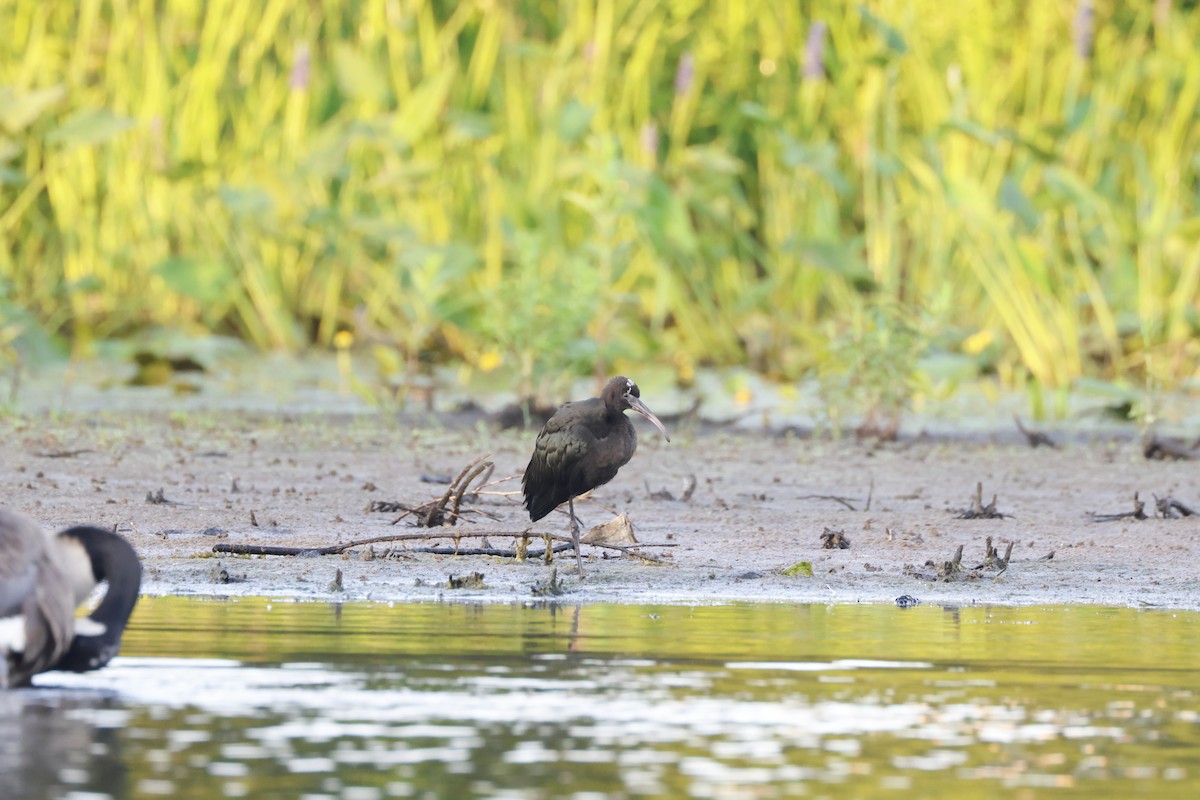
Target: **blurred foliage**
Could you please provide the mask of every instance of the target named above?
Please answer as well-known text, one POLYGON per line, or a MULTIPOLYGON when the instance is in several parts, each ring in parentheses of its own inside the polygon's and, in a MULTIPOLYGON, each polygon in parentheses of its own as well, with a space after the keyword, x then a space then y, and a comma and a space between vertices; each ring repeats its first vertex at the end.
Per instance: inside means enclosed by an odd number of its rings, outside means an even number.
MULTIPOLYGON (((874 369, 860 384, 912 386, 909 366, 985 336, 994 344, 985 368, 1012 385, 1069 386, 1082 376, 1172 384, 1196 374, 1200 357, 1200 15, 1170 3, 1021 3, 1010 0, 835 2, 600 0, 576 3, 415 0, 154 0, 7 1, 0 13, 0 278, 8 304, 77 346, 157 326, 238 336, 264 348, 328 347, 343 329, 408 373, 434 361, 511 371, 530 395, 563 373, 605 372, 654 361, 677 369, 746 363, 776 379, 874 369), (963 331, 957 344, 906 323, 947 290, 954 301, 938 313, 943 330, 963 331), (864 356, 846 342, 872 343, 864 356)), ((26 317, 0 311, 1 349, 26 317)), ((875 394, 861 401, 893 407, 904 400, 875 394)))
POLYGON ((903 309, 890 305, 869 307, 851 321, 846 330, 832 333, 828 338, 831 350, 818 361, 817 373, 819 390, 830 426, 837 433, 841 432, 846 412, 858 418, 857 434, 861 437, 895 438, 899 431, 901 415, 907 408, 910 398, 922 388, 923 373, 917 369, 918 363, 930 340, 930 335, 918 321, 908 318, 903 309))

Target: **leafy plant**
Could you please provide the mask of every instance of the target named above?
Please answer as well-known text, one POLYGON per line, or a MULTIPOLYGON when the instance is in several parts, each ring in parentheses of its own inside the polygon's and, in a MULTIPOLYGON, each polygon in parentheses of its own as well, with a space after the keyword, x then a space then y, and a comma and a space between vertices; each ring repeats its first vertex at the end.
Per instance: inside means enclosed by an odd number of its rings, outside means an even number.
POLYGON ((532 393, 557 376, 629 363, 748 365, 781 381, 821 369, 827 332, 857 331, 870 350, 906 349, 861 309, 872 303, 919 310, 949 285, 956 301, 938 321, 949 329, 995 332, 997 378, 1055 393, 1090 378, 1168 387, 1194 376, 1200 328, 1200 159, 1200 17, 1175 3, 1096 7, 1092 26, 1080 31, 1059 5, 967 0, 952 7, 926 0, 895 7, 841 2, 684 4, 655 0, 546 4, 278 0, 267 5, 221 0, 49 7, 37 0, 11 0, 0 7, 8 47, 0 50, 0 278, 44 330, 86 343, 161 326, 239 336, 261 348, 331 347, 339 331, 354 329, 356 342, 393 350, 406 372, 433 360, 513 371, 532 393))
POLYGON ((894 305, 879 305, 865 307, 846 327, 830 330, 827 342, 828 348, 816 369, 819 382, 819 396, 824 404, 826 417, 831 428, 839 435, 848 420, 857 420, 855 432, 859 437, 893 440, 897 437, 903 412, 907 410, 914 394, 926 386, 917 364, 929 346, 929 335, 916 315, 894 305))

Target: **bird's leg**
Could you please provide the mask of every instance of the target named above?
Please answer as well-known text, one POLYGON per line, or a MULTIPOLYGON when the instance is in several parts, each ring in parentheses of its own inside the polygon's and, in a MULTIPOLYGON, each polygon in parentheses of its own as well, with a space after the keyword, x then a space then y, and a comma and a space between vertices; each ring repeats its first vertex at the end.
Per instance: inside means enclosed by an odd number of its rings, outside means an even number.
POLYGON ((569 498, 569 509, 571 520, 571 530, 573 539, 573 543, 579 576, 583 577, 583 569, 580 551, 580 526, 578 518, 575 515, 573 505, 573 498, 569 498))

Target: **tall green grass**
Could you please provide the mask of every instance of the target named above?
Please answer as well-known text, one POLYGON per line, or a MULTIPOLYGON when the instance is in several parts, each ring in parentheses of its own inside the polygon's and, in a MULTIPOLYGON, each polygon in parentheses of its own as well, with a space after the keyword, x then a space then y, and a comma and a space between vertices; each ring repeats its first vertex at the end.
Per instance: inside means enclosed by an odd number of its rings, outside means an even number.
POLYGON ((0 13, 0 308, 27 309, 47 329, 82 343, 153 326, 236 334, 263 348, 327 347, 342 328, 412 369, 431 359, 513 370, 531 392, 547 375, 657 361, 673 364, 684 380, 696 364, 748 364, 775 377, 795 378, 831 359, 873 307, 925 316, 929 350, 957 355, 1012 382, 1063 388, 1082 376, 1172 384, 1195 375, 1200 357, 1200 15, 1169 4, 1095 3, 1090 36, 1076 4, 1003 0, 836 2, 597 0, 579 3, 292 0, 82 0, 77 4, 8 0, 0 13))

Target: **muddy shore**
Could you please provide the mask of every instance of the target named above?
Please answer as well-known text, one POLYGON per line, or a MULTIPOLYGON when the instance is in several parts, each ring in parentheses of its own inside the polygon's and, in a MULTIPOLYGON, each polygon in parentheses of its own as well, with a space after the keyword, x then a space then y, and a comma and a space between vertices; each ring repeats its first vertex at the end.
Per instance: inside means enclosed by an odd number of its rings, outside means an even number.
MULTIPOLYGON (((555 559, 565 602, 715 603, 736 601, 890 603, 904 594, 935 604, 1096 604, 1200 609, 1200 517, 1093 522, 1088 514, 1130 512, 1137 491, 1154 514, 1154 494, 1200 508, 1200 466, 1194 461, 1147 460, 1133 435, 1080 435, 1056 449, 1032 449, 1013 429, 969 437, 921 436, 888 445, 684 427, 667 444, 645 426, 638 453, 616 480, 576 507, 586 525, 599 524, 627 512, 640 542, 673 546, 645 548, 661 565, 585 545, 586 579, 577 578, 569 552, 555 559), (959 512, 970 507, 977 482, 1003 518, 959 519, 959 512), (1008 566, 983 564, 988 536, 1002 558, 1012 543, 1008 566), (840 532, 848 547, 826 550, 824 533, 840 532), (688 501, 679 499, 692 476, 697 484, 688 501), (963 547, 959 570, 944 566, 963 547)), ((11 416, 0 421, 0 480, 3 502, 53 529, 80 521, 114 528, 128 537, 145 561, 144 593, 209 596, 248 595, 317 600, 528 602, 552 570, 540 559, 412 553, 416 546, 454 546, 449 539, 357 546, 340 555, 287 557, 216 555, 212 545, 245 543, 309 548, 425 530, 392 523, 398 514, 369 511, 372 501, 422 504, 446 491, 438 479, 454 476, 475 457, 491 453, 494 484, 470 508, 470 520, 445 531, 492 532, 485 544, 507 550, 529 525, 516 496, 535 433, 498 431, 479 420, 412 421, 379 414, 273 415, 223 412, 178 415, 135 413, 11 416), (450 590, 447 578, 482 573, 482 586, 450 590)), ((566 533, 566 517, 555 513, 534 527, 530 549, 541 549, 540 532, 566 533)), ((480 547, 480 539, 462 539, 460 547, 480 547)))

